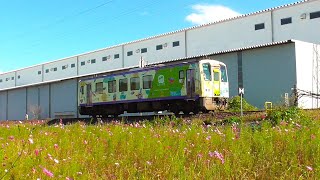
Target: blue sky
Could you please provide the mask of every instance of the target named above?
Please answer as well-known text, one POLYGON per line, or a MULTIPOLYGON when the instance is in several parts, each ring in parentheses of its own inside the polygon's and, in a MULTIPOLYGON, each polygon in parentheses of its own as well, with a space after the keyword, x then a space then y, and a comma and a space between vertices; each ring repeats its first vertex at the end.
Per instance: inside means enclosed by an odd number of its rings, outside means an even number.
POLYGON ((261 1, 253 0, 175 0, 168 1, 142 0, 129 1, 119 0, 76 0, 78 1, 64 0, 47 1, 33 0, 24 1, 18 0, 9 0, 11 1, 0 0, 0 60, 1 64, 0 68, 0 72, 5 72, 75 55, 86 52, 143 38, 189 27, 206 22, 240 14, 244 14, 298 1, 299 0, 265 0, 261 1))

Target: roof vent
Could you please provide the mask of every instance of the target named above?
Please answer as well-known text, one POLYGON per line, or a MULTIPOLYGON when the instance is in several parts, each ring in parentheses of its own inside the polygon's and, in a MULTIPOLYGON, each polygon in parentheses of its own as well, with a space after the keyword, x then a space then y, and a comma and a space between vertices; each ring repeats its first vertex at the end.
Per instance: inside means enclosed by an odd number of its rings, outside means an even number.
POLYGON ((306 19, 306 13, 304 13, 300 15, 300 19, 306 19))

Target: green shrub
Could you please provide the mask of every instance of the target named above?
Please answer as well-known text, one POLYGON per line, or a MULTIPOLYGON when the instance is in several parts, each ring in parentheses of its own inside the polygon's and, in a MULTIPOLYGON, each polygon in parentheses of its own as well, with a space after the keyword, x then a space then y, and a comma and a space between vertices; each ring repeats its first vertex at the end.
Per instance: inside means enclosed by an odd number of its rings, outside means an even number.
POLYGON ((297 107, 293 106, 288 108, 282 107, 278 107, 273 110, 268 112, 267 118, 271 123, 273 125, 277 125, 282 121, 283 121, 290 124, 291 123, 304 123, 302 124, 308 123, 310 118, 304 115, 303 111, 297 107))
MULTIPOLYGON (((232 112, 240 112, 241 110, 241 98, 240 96, 236 96, 232 98, 231 98, 228 103, 228 110, 232 112)), ((246 111, 252 111, 257 110, 259 109, 254 106, 250 104, 243 98, 242 97, 243 110, 246 111)))

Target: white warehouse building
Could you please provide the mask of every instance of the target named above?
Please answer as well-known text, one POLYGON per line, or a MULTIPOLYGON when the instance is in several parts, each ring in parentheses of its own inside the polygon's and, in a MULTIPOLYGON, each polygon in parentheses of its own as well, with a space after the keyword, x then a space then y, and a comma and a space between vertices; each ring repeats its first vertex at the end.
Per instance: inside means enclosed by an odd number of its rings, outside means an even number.
MULTIPOLYGON (((291 93, 291 88, 295 87, 299 89, 319 94, 318 85, 319 63, 320 38, 318 30, 320 26, 320 0, 306 0, 220 21, 193 27, 106 48, 58 60, 0 74, 0 120, 11 119, 24 119, 25 113, 30 114, 32 107, 41 107, 41 118, 53 118, 62 114, 78 117, 77 102, 77 83, 80 78, 138 66, 141 57, 150 64, 167 61, 195 58, 201 58, 205 56, 219 60, 226 63, 229 69, 230 89, 230 96, 238 95, 238 88, 243 86, 246 90, 246 97, 250 103, 262 108, 265 101, 279 102, 284 93, 291 93)), ((308 108, 318 107, 318 100, 302 97, 299 105, 308 108)))

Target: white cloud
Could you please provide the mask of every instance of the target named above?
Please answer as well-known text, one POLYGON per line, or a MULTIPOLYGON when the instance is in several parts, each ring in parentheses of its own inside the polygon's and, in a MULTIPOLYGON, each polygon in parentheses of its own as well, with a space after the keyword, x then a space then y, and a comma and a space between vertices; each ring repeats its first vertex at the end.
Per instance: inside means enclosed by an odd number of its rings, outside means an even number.
POLYGON ((237 16, 241 15, 241 14, 227 7, 220 5, 204 5, 196 4, 198 5, 193 5, 192 8, 194 12, 190 14, 186 17, 186 20, 194 24, 198 25, 207 23, 221 20, 237 16))

